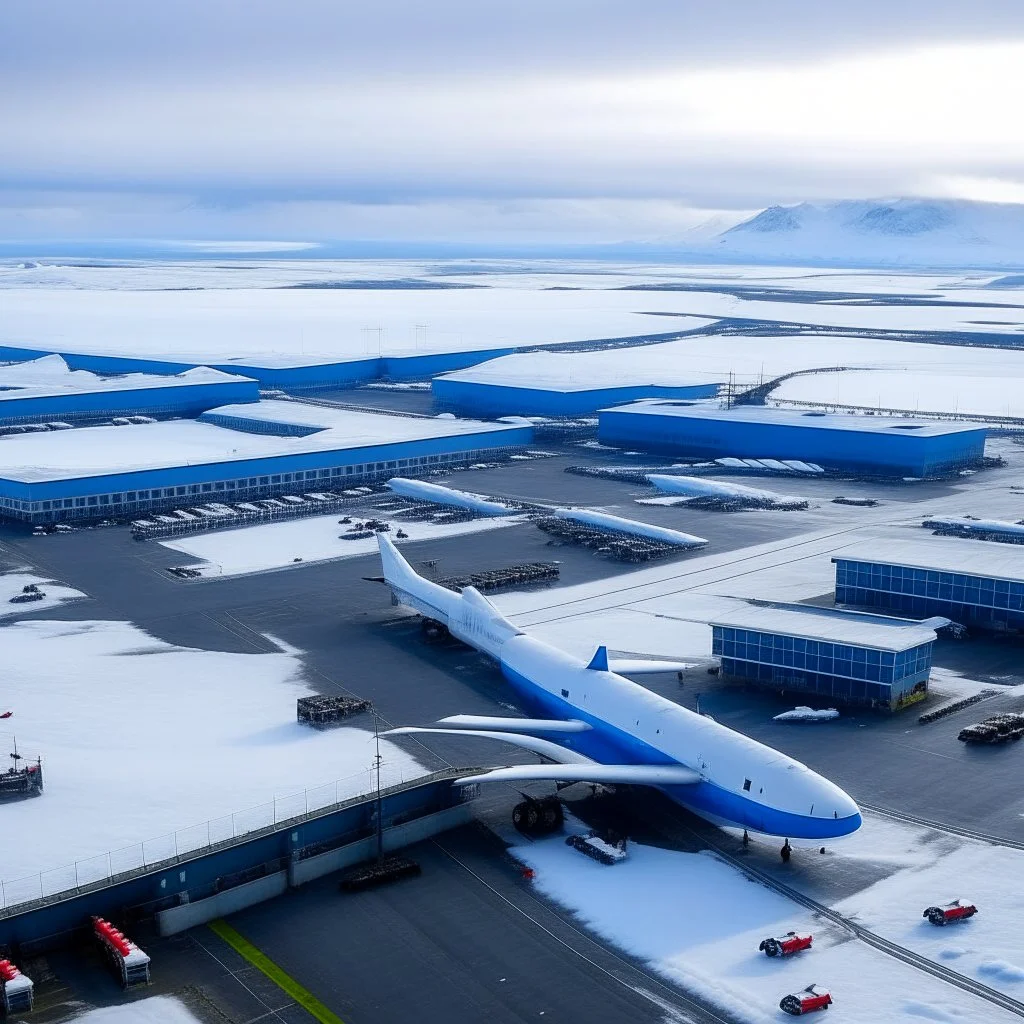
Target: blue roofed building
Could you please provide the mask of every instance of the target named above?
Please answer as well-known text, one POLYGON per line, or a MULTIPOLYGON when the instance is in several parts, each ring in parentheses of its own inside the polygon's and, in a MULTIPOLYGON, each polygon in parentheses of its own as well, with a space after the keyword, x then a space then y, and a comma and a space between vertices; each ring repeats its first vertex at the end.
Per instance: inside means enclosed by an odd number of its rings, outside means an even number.
POLYGON ((800 605, 737 604, 735 609, 718 615, 712 620, 712 652, 720 658, 723 678, 834 703, 897 709, 924 698, 927 691, 936 625, 871 614, 864 614, 800 605))
POLYGON ((302 492, 335 490, 400 475, 413 476, 444 468, 452 468, 522 448, 533 440, 530 426, 497 424, 446 418, 387 415, 285 400, 223 406, 196 419, 74 428, 0 438, 0 515, 36 523, 82 518, 132 517, 150 510, 302 492))
POLYGON ((939 615, 976 629, 997 632, 1019 632, 1024 629, 1024 546, 979 540, 938 537, 877 542, 850 547, 832 558, 836 568, 836 603, 879 609, 917 618, 939 615))
POLYGON ((194 416, 210 408, 228 403, 258 402, 260 386, 256 380, 206 367, 198 367, 169 375, 136 372, 104 376, 87 370, 72 370, 58 354, 37 359, 0 366, 0 429, 54 422, 79 424, 100 422, 121 416, 140 415, 161 417, 194 416))
POLYGON ((599 411, 599 442, 668 455, 718 459, 724 457, 786 459, 817 463, 825 468, 867 475, 923 478, 947 476, 982 463, 987 432, 985 427, 970 424, 864 415, 846 415, 755 406, 723 408, 713 403, 696 404, 673 401, 646 401, 599 411))

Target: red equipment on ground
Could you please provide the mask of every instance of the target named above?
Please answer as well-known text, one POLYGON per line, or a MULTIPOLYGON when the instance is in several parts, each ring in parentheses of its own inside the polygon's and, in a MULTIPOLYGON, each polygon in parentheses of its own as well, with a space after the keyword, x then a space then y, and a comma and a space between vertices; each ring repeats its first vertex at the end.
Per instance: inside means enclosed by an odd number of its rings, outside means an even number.
POLYGON ((964 920, 973 916, 978 912, 974 904, 965 900, 959 899, 945 905, 927 907, 922 916, 928 919, 933 925, 942 926, 952 922, 964 920))
POLYGON ((818 985, 812 984, 802 991, 785 996, 780 1002, 780 1009, 790 1015, 796 1016, 815 1011, 827 1009, 832 1003, 832 998, 829 992, 818 985))
POLYGON ((127 989, 138 985, 150 983, 150 957, 111 923, 99 917, 92 917, 93 933, 118 976, 123 987, 127 989))
POLYGON ((764 952, 768 957, 786 957, 811 947, 813 939, 811 934, 801 935, 794 931, 790 931, 781 936, 765 938, 759 945, 759 950, 764 952))
POLYGON ((19 970, 17 966, 7 959, 0 958, 0 1007, 6 1015, 18 1012, 30 1012, 33 1008, 33 982, 19 970))

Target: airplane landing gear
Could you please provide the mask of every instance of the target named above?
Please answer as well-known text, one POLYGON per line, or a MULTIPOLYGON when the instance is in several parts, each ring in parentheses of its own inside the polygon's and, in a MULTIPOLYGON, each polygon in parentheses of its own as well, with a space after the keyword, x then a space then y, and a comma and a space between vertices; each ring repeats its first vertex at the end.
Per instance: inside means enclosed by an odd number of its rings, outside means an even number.
POLYGON ((744 829, 742 841, 744 847, 748 846, 750 842, 750 838, 747 830, 744 829))
POLYGON ((562 805, 556 796, 549 796, 541 799, 526 797, 514 807, 512 814, 513 825, 519 832, 531 838, 537 838, 551 834, 561 828, 564 820, 562 805))
POLYGON ((788 863, 789 862, 792 850, 788 837, 780 851, 780 855, 784 863, 788 863))

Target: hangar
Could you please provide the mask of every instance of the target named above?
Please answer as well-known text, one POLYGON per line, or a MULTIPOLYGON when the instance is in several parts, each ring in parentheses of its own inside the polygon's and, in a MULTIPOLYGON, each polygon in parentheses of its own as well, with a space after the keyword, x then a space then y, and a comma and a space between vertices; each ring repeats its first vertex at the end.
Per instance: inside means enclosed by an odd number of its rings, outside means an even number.
POLYGON ((923 698, 927 690, 935 633, 930 625, 883 616, 790 605, 744 604, 712 620, 712 653, 720 657, 723 677, 776 690, 792 691, 843 703, 895 709, 923 698))
POLYGON ((197 367, 171 375, 132 373, 104 376, 85 370, 72 370, 58 354, 29 361, 0 366, 0 427, 46 423, 56 421, 75 423, 98 422, 125 415, 171 416, 192 416, 227 402, 257 402, 259 397, 259 385, 256 380, 206 367, 197 367))
POLYGON ((432 379, 432 390, 437 407, 463 415, 496 417, 510 415, 556 417, 575 417, 595 414, 600 408, 646 399, 698 399, 716 396, 721 383, 700 371, 673 368, 673 360, 666 358, 664 365, 654 365, 651 359, 660 345, 647 350, 626 354, 619 350, 584 353, 533 352, 512 354, 432 379))
POLYGON ((531 427, 440 418, 387 415, 283 401, 224 406, 197 420, 176 420, 118 426, 94 426, 8 437, 0 440, 0 514, 38 524, 68 519, 132 516, 153 509, 331 489, 464 464, 530 444, 531 427))
POLYGON ((1024 549, 1021 545, 959 538, 930 537, 926 539, 875 542, 868 546, 851 548, 832 558, 836 568, 836 603, 883 609, 917 618, 941 615, 968 626, 991 631, 1019 631, 1024 629, 1024 549))
POLYGON ((987 430, 982 426, 866 415, 847 415, 754 406, 723 408, 711 403, 648 401, 599 411, 599 439, 602 443, 679 456, 791 459, 814 462, 828 468, 875 476, 940 477, 982 463, 987 430))

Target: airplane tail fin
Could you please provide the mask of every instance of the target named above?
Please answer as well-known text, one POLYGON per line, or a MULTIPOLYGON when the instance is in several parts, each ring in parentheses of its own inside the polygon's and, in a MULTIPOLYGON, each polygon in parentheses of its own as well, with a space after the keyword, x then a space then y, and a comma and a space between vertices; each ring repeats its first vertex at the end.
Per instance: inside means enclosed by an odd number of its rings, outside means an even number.
POLYGON ((383 535, 377 534, 385 581, 391 589, 395 602, 414 609, 423 615, 445 625, 452 635, 478 649, 495 656, 506 641, 520 631, 501 614, 495 606, 472 587, 468 587, 460 594, 439 585, 418 575, 398 550, 392 541, 383 535))

